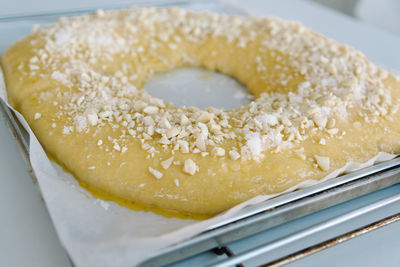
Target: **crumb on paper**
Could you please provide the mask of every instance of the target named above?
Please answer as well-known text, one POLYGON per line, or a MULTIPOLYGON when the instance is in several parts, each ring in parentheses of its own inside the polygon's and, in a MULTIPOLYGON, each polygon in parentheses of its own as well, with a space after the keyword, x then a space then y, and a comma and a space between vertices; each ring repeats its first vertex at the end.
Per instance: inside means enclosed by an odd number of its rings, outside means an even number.
POLYGON ((96 199, 95 202, 97 204, 102 208, 105 210, 108 210, 109 209, 111 205, 106 201, 100 199, 96 199))

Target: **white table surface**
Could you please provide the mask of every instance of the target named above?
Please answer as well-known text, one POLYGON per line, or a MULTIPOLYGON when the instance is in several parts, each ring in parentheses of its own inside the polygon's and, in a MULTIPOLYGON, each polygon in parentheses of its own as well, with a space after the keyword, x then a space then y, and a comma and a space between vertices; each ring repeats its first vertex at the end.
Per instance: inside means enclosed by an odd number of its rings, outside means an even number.
MULTIPOLYGON (((4 118, 0 116, 0 176, 1 180, 0 193, 0 266, 72 266, 59 242, 44 204, 36 187, 33 183, 23 160, 10 132, 5 123, 4 118)), ((304 258, 291 264, 295 267, 304 266, 378 266, 400 266, 400 223, 397 222, 323 251, 304 258)), ((315 29, 323 32, 329 36, 348 43, 354 44, 368 55, 374 48, 374 41, 382 37, 386 38, 380 42, 386 42, 387 49, 383 49, 379 55, 372 53, 372 59, 379 63, 400 69, 399 55, 395 56, 389 52, 393 50, 393 44, 400 48, 400 37, 385 34, 378 30, 373 30, 375 36, 369 41, 360 43, 357 36, 349 32, 338 33, 334 25, 327 27, 326 23, 331 23, 329 16, 322 20, 319 28, 315 21, 322 18, 311 16, 303 20, 304 24, 316 25, 315 29)), ((0 16, 43 11, 110 5, 115 3, 104 0, 79 0, 59 1, 43 0, 39 1, 21 0, 13 0, 9 1, 1 0, 0 5, 0 16)), ((249 0, 240 3, 256 10, 261 14, 279 12, 274 9, 273 1, 249 0)), ((293 0, 287 7, 291 9, 282 15, 294 19, 298 18, 296 3, 298 2, 293 0)), ((367 30, 368 26, 363 25, 360 29, 367 30)), ((119 3, 127 3, 131 1, 119 1, 119 3)), ((398 206, 391 209, 400 210, 398 206)), ((313 6, 309 6, 312 13, 313 6)), ((317 214, 313 216, 323 216, 317 214)))

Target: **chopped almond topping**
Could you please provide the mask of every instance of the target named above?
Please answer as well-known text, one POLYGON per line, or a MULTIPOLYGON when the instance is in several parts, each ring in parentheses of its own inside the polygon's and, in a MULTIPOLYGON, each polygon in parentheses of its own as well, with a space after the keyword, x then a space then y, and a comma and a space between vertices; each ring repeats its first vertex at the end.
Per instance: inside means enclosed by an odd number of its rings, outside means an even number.
POLYGON ((170 158, 161 162, 161 164, 164 169, 168 169, 171 165, 173 161, 174 157, 170 157, 170 158))
POLYGON ((161 173, 161 172, 150 167, 148 169, 151 174, 157 179, 161 179, 163 177, 163 173, 161 173))
POLYGON ((215 147, 212 151, 212 155, 219 157, 225 156, 225 150, 223 148, 219 147, 215 147))
POLYGON ((177 136, 180 132, 181 131, 177 128, 175 127, 171 127, 173 128, 168 129, 166 136, 167 134, 167 138, 171 138, 177 136))
POLYGON ((94 126, 97 125, 98 119, 98 118, 97 114, 88 114, 87 116, 88 122, 89 120, 90 125, 94 126))
POLYGON ((146 106, 143 110, 144 113, 152 115, 153 114, 157 114, 159 109, 157 108, 159 107, 151 106, 146 106))
POLYGON ((184 163, 183 169, 183 173, 184 172, 190 175, 194 175, 195 173, 199 171, 199 168, 194 161, 190 159, 186 159, 184 163))
POLYGON ((35 113, 34 118, 34 120, 39 120, 37 119, 41 118, 41 113, 35 113))
POLYGON ((203 122, 201 123, 206 123, 210 121, 212 118, 213 120, 214 114, 207 112, 202 112, 200 116, 198 117, 198 121, 203 122))
POLYGON ((232 160, 236 160, 240 158, 240 154, 236 151, 235 150, 231 150, 230 152, 229 150, 229 155, 232 160))
POLYGON ((188 118, 184 115, 183 114, 180 118, 180 124, 184 126, 189 124, 190 122, 188 118))
POLYGON ((320 168, 324 171, 328 171, 330 168, 330 161, 329 157, 314 155, 316 156, 314 156, 317 163, 320 168))

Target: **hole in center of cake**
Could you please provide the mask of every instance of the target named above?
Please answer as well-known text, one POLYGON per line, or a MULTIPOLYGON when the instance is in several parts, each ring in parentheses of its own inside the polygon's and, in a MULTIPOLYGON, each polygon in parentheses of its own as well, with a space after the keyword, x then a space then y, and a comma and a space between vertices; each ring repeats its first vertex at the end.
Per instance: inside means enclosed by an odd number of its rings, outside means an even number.
POLYGON ((211 107, 226 109, 234 109, 249 104, 253 97, 244 85, 235 79, 221 73, 208 70, 198 67, 187 67, 183 68, 179 68, 166 72, 158 74, 149 79, 143 88, 150 94, 164 100, 165 104, 171 102, 177 107, 188 106, 194 106, 203 109, 211 107))

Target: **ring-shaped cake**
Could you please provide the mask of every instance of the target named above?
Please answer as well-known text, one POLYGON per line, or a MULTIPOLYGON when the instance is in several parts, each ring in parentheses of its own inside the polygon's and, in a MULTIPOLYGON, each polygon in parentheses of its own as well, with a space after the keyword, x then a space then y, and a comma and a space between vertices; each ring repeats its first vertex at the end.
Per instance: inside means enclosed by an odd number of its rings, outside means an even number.
POLYGON ((318 180, 350 161, 363 162, 381 152, 400 153, 399 95, 400 85, 396 78, 367 60, 362 54, 351 48, 326 38, 297 23, 273 18, 245 17, 204 12, 196 13, 176 8, 133 8, 120 11, 103 11, 72 18, 63 18, 56 24, 35 29, 29 36, 18 42, 2 55, 2 63, 10 103, 23 114, 44 148, 80 180, 93 188, 127 200, 178 212, 211 215, 216 214, 257 195, 278 193, 308 179, 318 180), (255 98, 250 104, 233 110, 226 110, 210 107, 204 110, 194 107, 177 107, 151 95, 141 89, 147 80, 154 74, 185 66, 198 66, 234 77, 246 86, 255 98))

